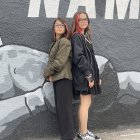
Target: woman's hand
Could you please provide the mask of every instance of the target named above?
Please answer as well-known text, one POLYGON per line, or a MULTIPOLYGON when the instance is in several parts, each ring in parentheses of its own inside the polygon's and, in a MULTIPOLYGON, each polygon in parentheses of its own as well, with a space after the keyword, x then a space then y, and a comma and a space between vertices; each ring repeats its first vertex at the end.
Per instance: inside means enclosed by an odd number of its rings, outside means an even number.
POLYGON ((89 81, 89 86, 91 89, 94 85, 94 81, 90 82, 89 81))
POLYGON ((48 79, 51 83, 52 80, 51 76, 50 75, 48 79))
POLYGON ((100 86, 102 82, 100 78, 99 83, 100 86))

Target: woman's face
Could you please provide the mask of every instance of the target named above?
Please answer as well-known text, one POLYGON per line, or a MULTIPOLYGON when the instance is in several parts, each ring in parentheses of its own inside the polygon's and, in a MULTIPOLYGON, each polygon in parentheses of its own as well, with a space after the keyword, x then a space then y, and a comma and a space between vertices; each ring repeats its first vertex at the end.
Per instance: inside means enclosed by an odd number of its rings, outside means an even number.
POLYGON ((60 35, 64 34, 65 30, 65 25, 61 22, 58 20, 57 20, 54 25, 54 27, 56 35, 60 35))
POLYGON ((88 19, 86 15, 87 14, 81 13, 79 16, 79 21, 78 19, 79 27, 82 29, 86 29, 88 26, 88 19))

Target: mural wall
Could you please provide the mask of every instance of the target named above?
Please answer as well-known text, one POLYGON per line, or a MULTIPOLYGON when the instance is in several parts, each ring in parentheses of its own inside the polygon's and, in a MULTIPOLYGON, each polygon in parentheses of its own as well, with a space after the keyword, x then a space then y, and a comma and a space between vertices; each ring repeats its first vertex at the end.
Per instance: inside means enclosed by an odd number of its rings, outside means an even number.
MULTIPOLYGON (((55 113, 55 108, 52 84, 45 81, 43 74, 44 68, 48 60, 48 54, 49 45, 51 42, 51 27, 55 18, 59 16, 65 18, 66 18, 70 27, 73 15, 77 10, 85 11, 89 14, 91 21, 91 25, 93 28, 93 42, 102 81, 102 95, 94 96, 92 106, 90 110, 89 123, 90 129, 95 129, 114 128, 120 125, 136 124, 140 124, 140 54, 140 7, 140 0, 21 0, 1 0, 0 3, 0 140, 21 140, 27 137, 46 137, 58 135, 57 125, 55 113)), ((77 129, 77 114, 78 100, 73 100, 74 114, 73 114, 75 129, 77 129)))

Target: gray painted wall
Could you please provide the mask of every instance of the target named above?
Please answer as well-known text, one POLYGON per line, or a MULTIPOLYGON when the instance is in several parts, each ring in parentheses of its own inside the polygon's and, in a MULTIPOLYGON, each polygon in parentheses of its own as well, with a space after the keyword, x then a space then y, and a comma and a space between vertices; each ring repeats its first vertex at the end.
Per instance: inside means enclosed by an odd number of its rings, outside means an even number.
MULTIPOLYGON (((78 10, 83 10, 88 12, 91 20, 91 25, 93 28, 93 42, 97 60, 99 67, 102 80, 102 95, 96 96, 94 97, 92 106, 90 110, 89 123, 90 130, 91 129, 114 128, 121 124, 127 125, 130 124, 140 124, 140 113, 139 109, 140 105, 140 44, 140 26, 139 21, 140 17, 139 12, 140 0, 67 0, 17 0, 5 0, 0 2, 0 139, 5 140, 20 140, 24 137, 47 137, 50 135, 58 135, 57 125, 55 113, 55 107, 53 95, 52 83, 44 83, 43 73, 44 67, 47 63, 48 57, 47 53, 51 42, 51 27, 54 19, 58 16, 68 19, 67 20, 70 27, 73 14, 78 10)), ((78 101, 73 100, 74 114, 75 132, 77 128, 77 113, 78 101)))

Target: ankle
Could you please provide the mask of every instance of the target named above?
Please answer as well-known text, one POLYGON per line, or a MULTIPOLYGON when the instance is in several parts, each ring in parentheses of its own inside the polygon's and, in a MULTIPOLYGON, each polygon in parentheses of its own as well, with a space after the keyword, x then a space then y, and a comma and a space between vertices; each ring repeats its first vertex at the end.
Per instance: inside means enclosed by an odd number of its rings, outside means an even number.
POLYGON ((84 135, 89 131, 87 130, 83 131, 79 131, 79 134, 84 135))

